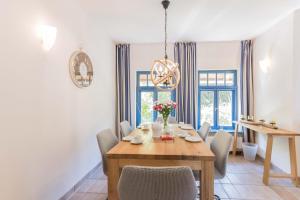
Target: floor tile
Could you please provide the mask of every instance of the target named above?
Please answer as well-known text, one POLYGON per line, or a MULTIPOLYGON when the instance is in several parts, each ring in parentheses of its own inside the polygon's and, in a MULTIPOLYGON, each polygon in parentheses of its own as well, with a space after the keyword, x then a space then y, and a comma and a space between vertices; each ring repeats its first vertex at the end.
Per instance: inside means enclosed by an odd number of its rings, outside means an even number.
POLYGON ((279 186, 290 187, 294 187, 294 185, 291 179, 282 179, 270 178, 269 183, 270 186, 279 186))
POLYGON ((93 185, 89 188, 87 192, 92 193, 107 193, 107 181, 105 180, 96 180, 93 185))
POLYGON ((70 198, 69 200, 83 200, 85 195, 85 193, 74 193, 70 198))
POLYGON ((219 182, 223 184, 227 184, 231 183, 228 177, 229 176, 225 176, 224 178, 219 180, 219 182))
POLYGON ((222 185, 223 184, 215 184, 215 188, 213 189, 216 191, 214 191, 216 195, 217 195, 222 199, 228 199, 229 198, 222 185))
POLYGON ((101 179, 106 180, 107 178, 103 171, 102 167, 97 168, 88 178, 91 179, 101 179))
POLYGON ((233 184, 237 184, 254 185, 263 185, 262 178, 261 176, 254 174, 250 173, 244 174, 238 174, 228 173, 227 176, 231 183, 233 184))
MULTIPOLYGON (((287 188, 280 186, 271 186, 271 189, 275 192, 284 200, 299 200, 300 198, 299 193, 298 195, 298 199, 297 196, 297 192, 294 193, 293 191, 289 191, 289 188, 287 188)), ((300 190, 300 189, 295 188, 298 190, 300 190)))
MULTIPOLYGON (((282 200, 278 194, 271 189, 270 188, 270 187, 265 186, 247 185, 234 185, 235 189, 237 190, 239 194, 242 199, 255 199, 268 200, 266 199, 275 200, 282 200)), ((229 193, 228 195, 230 195, 229 193)))
POLYGON ((81 200, 106 200, 107 196, 107 195, 100 194, 90 193, 86 193, 83 199, 81 200))
POLYGON ((88 192, 88 191, 92 186, 93 185, 98 181, 94 179, 86 179, 86 181, 85 179, 81 185, 80 185, 76 192, 85 193, 83 192, 88 192))
MULTIPOLYGON (((227 174, 223 179, 215 180, 215 193, 225 200, 300 200, 300 188, 295 187, 289 179, 270 179, 270 186, 266 186, 262 184, 263 167, 263 163, 258 160, 251 162, 246 160, 241 156, 235 156, 237 157, 230 156, 229 158, 227 174)), ((105 200, 107 197, 107 178, 103 172, 102 167, 98 167, 94 172, 90 174, 88 178, 82 182, 82 185, 78 187, 77 191, 73 194, 69 200, 105 200)))
POLYGON ((229 198, 234 199, 232 198, 238 199, 242 197, 242 196, 236 188, 231 184, 222 184, 223 187, 225 191, 229 198))

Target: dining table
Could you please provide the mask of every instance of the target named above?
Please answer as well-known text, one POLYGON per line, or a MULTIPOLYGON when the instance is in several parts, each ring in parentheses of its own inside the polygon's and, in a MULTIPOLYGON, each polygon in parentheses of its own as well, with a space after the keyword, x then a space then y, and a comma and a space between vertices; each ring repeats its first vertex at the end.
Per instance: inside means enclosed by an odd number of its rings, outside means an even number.
POLYGON ((143 139, 142 144, 133 144, 127 141, 121 141, 106 154, 108 167, 108 200, 117 200, 119 199, 117 187, 120 175, 123 167, 129 165, 159 167, 189 166, 192 170, 199 171, 200 177, 200 194, 201 200, 212 200, 214 195, 214 164, 215 156, 208 145, 204 141, 198 142, 189 142, 185 140, 185 138, 178 137, 178 133, 186 132, 192 136, 197 136, 198 133, 193 129, 187 130, 182 130, 178 124, 173 124, 171 128, 172 130, 169 134, 173 136, 173 140, 163 140, 159 137, 153 137, 153 132, 151 126, 146 130, 137 129, 133 130, 131 134, 132 136, 141 135, 143 139))

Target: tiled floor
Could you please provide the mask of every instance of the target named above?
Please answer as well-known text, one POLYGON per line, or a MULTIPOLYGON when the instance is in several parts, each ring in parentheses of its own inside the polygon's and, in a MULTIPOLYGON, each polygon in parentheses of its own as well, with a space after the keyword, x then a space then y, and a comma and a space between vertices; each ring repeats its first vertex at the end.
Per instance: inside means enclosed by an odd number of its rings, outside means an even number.
MULTIPOLYGON (((288 179, 270 179, 270 186, 265 186, 262 182, 263 163, 259 161, 251 162, 245 161, 242 156, 232 157, 230 155, 227 175, 224 179, 215 181, 215 193, 219 195, 221 199, 234 200, 300 200, 300 188, 296 188, 288 179)), ((85 180, 73 196, 71 196, 70 200, 105 200, 107 197, 107 180, 100 167, 85 180)))

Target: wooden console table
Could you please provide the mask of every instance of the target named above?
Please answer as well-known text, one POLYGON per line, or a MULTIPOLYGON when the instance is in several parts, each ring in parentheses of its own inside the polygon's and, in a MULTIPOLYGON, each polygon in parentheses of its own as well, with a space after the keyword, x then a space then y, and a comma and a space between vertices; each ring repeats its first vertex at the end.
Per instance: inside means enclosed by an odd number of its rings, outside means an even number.
POLYGON ((295 138, 296 136, 300 136, 300 133, 298 133, 291 131, 280 129, 274 129, 265 127, 261 125, 255 125, 244 122, 238 121, 240 122, 235 122, 236 124, 234 136, 233 150, 233 154, 235 157, 236 153, 237 146, 238 132, 239 126, 241 126, 249 129, 254 131, 255 132, 265 134, 267 135, 267 144, 264 164, 263 181, 264 184, 267 185, 269 184, 269 179, 270 177, 275 178, 291 178, 296 186, 300 183, 298 181, 297 168, 296 151, 295 138), (271 158, 272 153, 273 137, 279 137, 288 137, 289 145, 290 164, 291 168, 291 174, 287 175, 277 174, 270 174, 271 158))

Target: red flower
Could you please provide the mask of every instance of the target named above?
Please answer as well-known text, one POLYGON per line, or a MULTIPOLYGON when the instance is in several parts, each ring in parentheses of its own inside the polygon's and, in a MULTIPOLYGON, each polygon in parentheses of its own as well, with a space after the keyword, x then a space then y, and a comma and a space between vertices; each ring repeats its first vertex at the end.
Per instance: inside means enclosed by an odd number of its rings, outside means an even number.
POLYGON ((167 102, 169 103, 161 103, 155 102, 153 108, 153 110, 157 111, 161 113, 171 113, 175 108, 176 110, 177 104, 175 102, 171 101, 167 102))

